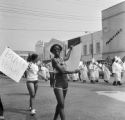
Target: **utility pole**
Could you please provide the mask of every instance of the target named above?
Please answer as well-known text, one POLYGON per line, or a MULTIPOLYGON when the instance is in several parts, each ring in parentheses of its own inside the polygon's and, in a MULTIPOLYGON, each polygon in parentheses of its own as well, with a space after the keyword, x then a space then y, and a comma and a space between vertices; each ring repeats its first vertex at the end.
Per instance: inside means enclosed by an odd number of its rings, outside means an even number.
POLYGON ((92 45, 92 60, 94 57, 94 44, 93 37, 93 33, 91 33, 91 37, 92 45))

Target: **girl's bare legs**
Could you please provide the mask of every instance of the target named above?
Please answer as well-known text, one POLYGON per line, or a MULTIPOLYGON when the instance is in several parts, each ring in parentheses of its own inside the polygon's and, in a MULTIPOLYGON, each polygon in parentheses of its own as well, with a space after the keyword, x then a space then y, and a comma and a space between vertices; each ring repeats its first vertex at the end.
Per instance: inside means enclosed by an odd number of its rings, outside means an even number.
POLYGON ((29 105, 31 108, 32 110, 34 107, 34 105, 36 92, 37 87, 36 89, 34 83, 30 82, 27 82, 27 86, 29 93, 30 97, 29 101, 29 105))
POLYGON ((57 89, 55 87, 54 92, 57 100, 57 104, 55 112, 54 119, 52 120, 57 120, 59 114, 60 114, 61 120, 65 120, 64 106, 64 102, 67 92, 67 90, 57 89))

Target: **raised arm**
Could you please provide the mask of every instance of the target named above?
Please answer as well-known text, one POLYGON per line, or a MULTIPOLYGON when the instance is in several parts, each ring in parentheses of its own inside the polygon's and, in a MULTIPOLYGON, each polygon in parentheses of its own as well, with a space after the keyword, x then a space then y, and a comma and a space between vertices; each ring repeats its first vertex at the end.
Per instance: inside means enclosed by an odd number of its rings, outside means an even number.
POLYGON ((71 52, 73 48, 73 46, 70 46, 69 50, 65 57, 64 56, 64 61, 67 61, 69 59, 71 52))

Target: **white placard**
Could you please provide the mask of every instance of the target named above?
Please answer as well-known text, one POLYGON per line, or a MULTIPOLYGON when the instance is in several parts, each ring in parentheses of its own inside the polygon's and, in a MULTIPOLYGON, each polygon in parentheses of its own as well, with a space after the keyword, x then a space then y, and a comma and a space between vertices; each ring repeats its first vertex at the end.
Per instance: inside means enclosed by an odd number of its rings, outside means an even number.
POLYGON ((28 63, 22 58, 9 48, 6 48, 3 52, 1 56, 0 57, 0 71, 2 72, 12 79, 16 82, 19 82, 24 73, 28 66, 28 63))
POLYGON ((67 69, 67 70, 72 71, 78 69, 78 67, 80 62, 81 56, 82 44, 81 43, 73 47, 73 49, 72 49, 70 57, 68 61, 66 61, 67 69))

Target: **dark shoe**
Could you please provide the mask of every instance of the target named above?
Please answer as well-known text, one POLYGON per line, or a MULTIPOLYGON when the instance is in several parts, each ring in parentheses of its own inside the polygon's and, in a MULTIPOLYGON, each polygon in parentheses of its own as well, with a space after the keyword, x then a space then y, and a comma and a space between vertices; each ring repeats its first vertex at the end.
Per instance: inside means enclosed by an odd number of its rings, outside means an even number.
POLYGON ((114 81, 113 84, 115 87, 117 85, 116 81, 114 81))
POLYGON ((94 84, 94 81, 93 80, 89 81, 94 84))
POLYGON ((86 80, 83 80, 83 83, 86 83, 86 80))
POLYGON ((117 81, 117 85, 121 85, 123 84, 119 81, 117 81))
POLYGON ((108 80, 104 80, 104 82, 109 83, 108 80))
POLYGON ((95 80, 95 82, 100 82, 97 80, 95 80))

